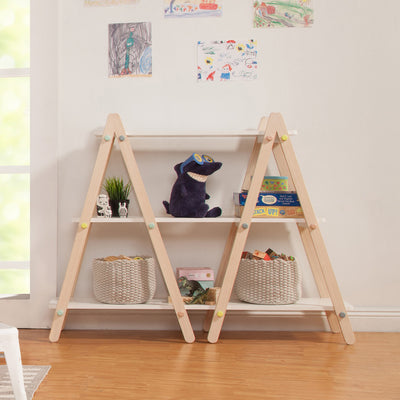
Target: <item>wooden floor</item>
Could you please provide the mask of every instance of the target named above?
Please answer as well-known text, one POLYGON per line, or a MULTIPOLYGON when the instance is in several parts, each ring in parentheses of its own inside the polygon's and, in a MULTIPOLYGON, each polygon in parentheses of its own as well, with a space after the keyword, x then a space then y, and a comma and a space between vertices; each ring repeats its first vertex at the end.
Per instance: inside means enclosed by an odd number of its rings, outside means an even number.
POLYGON ((400 400, 400 333, 357 333, 355 345, 345 345, 340 334, 304 332, 300 333, 288 332, 283 333, 271 332, 254 333, 222 332, 218 344, 209 344, 203 334, 196 334, 197 340, 194 344, 185 344, 179 332, 168 332, 64 331, 58 343, 49 343, 47 330, 20 330, 20 341, 23 365, 51 365, 51 370, 35 394, 34 400, 107 399, 164 400, 168 399, 203 400, 209 399, 226 400, 274 399, 319 400, 400 400))

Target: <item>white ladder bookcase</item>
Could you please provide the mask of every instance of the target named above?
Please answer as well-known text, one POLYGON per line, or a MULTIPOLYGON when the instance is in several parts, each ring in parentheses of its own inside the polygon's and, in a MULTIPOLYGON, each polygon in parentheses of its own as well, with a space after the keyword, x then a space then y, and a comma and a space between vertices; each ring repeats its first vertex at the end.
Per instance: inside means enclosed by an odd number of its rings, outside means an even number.
POLYGON ((302 299, 291 307, 279 306, 276 310, 319 310, 326 314, 332 332, 341 333, 347 344, 354 344, 355 338, 346 307, 342 298, 316 218, 295 155, 284 121, 280 113, 273 113, 267 118, 263 116, 257 130, 235 134, 205 133, 200 136, 255 136, 255 141, 241 190, 248 190, 248 196, 240 218, 191 218, 155 217, 128 137, 118 114, 110 114, 107 119, 95 164, 59 298, 51 302, 50 307, 55 308, 54 316, 49 338, 53 342, 59 341, 69 309, 174 309, 185 341, 191 343, 196 339, 187 311, 194 309, 208 310, 204 323, 204 330, 208 332, 208 342, 213 343, 217 342, 222 328, 226 312, 230 310, 272 310, 270 307, 230 302, 231 295, 243 249, 252 223, 268 222, 268 219, 253 218, 253 214, 264 175, 272 154, 281 175, 288 176, 290 189, 297 192, 304 215, 304 219, 289 220, 285 219, 270 222, 293 222, 297 224, 300 235, 320 296, 315 302, 302 299), (97 198, 101 188, 113 146, 117 140, 143 217, 124 219, 124 223, 144 223, 146 227, 172 303, 153 301, 138 305, 101 305, 91 300, 75 301, 73 296, 87 242, 92 224, 98 222, 99 218, 93 218, 96 207, 97 198), (203 222, 212 223, 216 221, 231 224, 230 230, 214 285, 221 288, 216 306, 186 305, 182 300, 173 270, 159 228, 159 223, 172 222, 203 222))

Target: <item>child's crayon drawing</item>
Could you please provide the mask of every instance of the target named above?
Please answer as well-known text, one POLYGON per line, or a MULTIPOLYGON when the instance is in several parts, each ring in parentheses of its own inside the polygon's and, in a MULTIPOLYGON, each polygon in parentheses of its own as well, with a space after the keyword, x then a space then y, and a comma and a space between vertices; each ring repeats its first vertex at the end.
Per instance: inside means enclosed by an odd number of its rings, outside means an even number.
POLYGON ((107 6, 124 5, 137 3, 140 0, 85 0, 85 6, 107 6))
POLYGON ((164 17, 203 17, 222 16, 222 11, 221 0, 164 0, 164 17))
POLYGON ((134 76, 152 76, 152 48, 151 23, 146 22, 140 23, 122 23, 109 25, 109 77, 134 76))
POLYGON ((313 23, 313 17, 312 0, 286 0, 264 1, 254 0, 253 4, 254 10, 254 27, 272 28, 279 27, 310 27, 313 23))
POLYGON ((254 80, 257 78, 257 44, 255 40, 240 41, 232 40, 222 41, 198 42, 198 66, 197 77, 198 81, 225 81, 254 80))

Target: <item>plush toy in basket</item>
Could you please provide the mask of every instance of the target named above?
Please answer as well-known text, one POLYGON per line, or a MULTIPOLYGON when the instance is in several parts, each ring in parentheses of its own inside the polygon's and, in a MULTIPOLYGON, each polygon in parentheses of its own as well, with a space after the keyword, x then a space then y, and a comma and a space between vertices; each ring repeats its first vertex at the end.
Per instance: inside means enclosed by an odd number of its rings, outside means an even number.
POLYGON ((176 181, 173 186, 169 202, 163 200, 163 204, 167 212, 175 217, 187 217, 192 218, 213 217, 217 217, 221 215, 222 211, 220 207, 215 207, 210 210, 205 201, 211 197, 206 192, 206 181, 208 177, 222 167, 222 162, 215 162, 210 156, 193 153, 188 159, 181 163, 177 164, 174 168, 178 176, 176 181))

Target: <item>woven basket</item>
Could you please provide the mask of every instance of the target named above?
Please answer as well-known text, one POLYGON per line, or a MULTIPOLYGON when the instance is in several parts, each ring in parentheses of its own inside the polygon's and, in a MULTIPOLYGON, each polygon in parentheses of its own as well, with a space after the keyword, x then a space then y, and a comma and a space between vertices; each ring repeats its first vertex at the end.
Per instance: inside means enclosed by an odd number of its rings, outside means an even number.
POLYGON ((143 260, 135 260, 121 259, 113 261, 105 261, 102 259, 94 259, 92 267, 93 271, 93 283, 94 295, 97 301, 110 304, 135 304, 144 303, 153 298, 156 289, 155 266, 155 262, 153 258, 149 257, 143 257, 143 260))
POLYGON ((301 276, 296 261, 285 261, 281 259, 271 260, 272 261, 241 259, 235 285, 235 290, 239 300, 250 303, 259 304, 289 304, 297 302, 301 295, 301 276))

